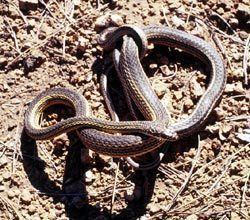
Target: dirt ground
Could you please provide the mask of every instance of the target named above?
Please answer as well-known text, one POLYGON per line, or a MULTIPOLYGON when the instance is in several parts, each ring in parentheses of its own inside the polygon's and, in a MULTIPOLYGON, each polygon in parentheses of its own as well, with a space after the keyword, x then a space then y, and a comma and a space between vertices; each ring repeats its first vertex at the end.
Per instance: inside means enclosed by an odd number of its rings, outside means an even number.
MULTIPOLYGON (((0 193, 0 219, 138 219, 142 220, 153 219, 250 219, 250 144, 249 79, 250 65, 249 56, 250 4, 248 0, 227 1, 213 0, 181 0, 170 0, 166 1, 152 0, 119 1, 41 0, 37 3, 33 0, 0 0, 0 193), (195 134, 182 140, 166 144, 166 154, 159 167, 149 172, 134 171, 123 159, 114 159, 86 150, 75 134, 62 135, 50 141, 32 141, 23 131, 24 113, 28 105, 40 92, 53 87, 67 87, 79 92, 87 99, 96 117, 110 119, 100 92, 99 77, 103 69, 104 60, 101 47, 97 45, 96 36, 104 27, 122 25, 123 23, 143 25, 156 24, 180 29, 202 38, 213 45, 224 59, 227 77, 227 84, 220 103, 212 113, 205 127, 195 134)), ((190 113, 206 88, 208 75, 204 64, 197 59, 178 50, 159 47, 150 48, 147 58, 142 60, 143 66, 157 95, 171 112, 172 122, 181 119, 190 113)), ((115 72, 110 78, 109 87, 121 117, 125 117, 127 110, 115 72)), ((52 109, 56 114, 48 113, 47 120, 54 120, 57 113, 65 114, 65 110, 52 109)))

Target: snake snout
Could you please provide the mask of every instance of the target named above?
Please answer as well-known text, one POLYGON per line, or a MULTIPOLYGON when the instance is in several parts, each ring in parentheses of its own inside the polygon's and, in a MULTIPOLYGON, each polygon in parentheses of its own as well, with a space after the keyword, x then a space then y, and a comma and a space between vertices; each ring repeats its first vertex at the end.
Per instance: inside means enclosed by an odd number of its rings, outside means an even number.
POLYGON ((170 141, 176 141, 178 139, 178 135, 174 130, 167 128, 163 131, 162 135, 162 139, 163 138, 170 141))

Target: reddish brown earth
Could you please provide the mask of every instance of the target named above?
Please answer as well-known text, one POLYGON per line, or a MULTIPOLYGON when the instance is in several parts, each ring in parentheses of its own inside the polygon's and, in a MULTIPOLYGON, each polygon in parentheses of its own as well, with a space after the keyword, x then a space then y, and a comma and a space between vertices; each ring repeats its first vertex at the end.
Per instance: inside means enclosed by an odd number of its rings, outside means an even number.
MULTIPOLYGON (((250 192, 249 188, 250 162, 249 132, 250 126, 249 102, 250 96, 247 83, 249 83, 249 41, 250 19, 250 5, 248 0, 228 1, 211 0, 207 1, 178 0, 160 1, 143 0, 129 1, 92 1, 66 0, 42 1, 38 4, 34 3, 19 4, 18 0, 1 0, 0 5, 0 194, 0 219, 108 219, 112 217, 119 219, 245 219, 250 219, 250 192), (136 172, 121 159, 114 159, 85 150, 75 135, 62 135, 50 141, 40 141, 36 143, 22 133, 24 114, 30 101, 42 91, 54 87, 68 87, 86 96, 96 118, 110 119, 100 92, 99 77, 103 67, 102 50, 97 44, 96 38, 98 33, 107 26, 120 25, 124 23, 143 25, 153 24, 164 25, 180 29, 200 37, 212 44, 224 58, 228 80, 221 102, 213 112, 207 124, 200 132, 182 140, 167 145, 168 150, 160 167, 147 173, 136 172)), ((173 49, 154 47, 143 61, 143 65, 158 96, 171 112, 172 122, 189 115, 206 87, 206 66, 193 57, 173 49)), ((127 111, 122 94, 113 75, 109 84, 120 114, 124 116, 127 111)), ((56 119, 56 114, 49 113, 48 120, 56 119)))

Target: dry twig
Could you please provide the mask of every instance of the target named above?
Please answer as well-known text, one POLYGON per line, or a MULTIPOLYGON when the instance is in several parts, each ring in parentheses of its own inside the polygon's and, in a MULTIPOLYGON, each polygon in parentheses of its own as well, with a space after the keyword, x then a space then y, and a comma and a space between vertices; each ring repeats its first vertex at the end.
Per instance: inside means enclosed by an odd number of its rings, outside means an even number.
POLYGON ((24 220, 23 216, 21 214, 18 210, 17 208, 13 203, 13 202, 6 197, 4 195, 0 194, 0 201, 5 204, 13 210, 15 215, 16 215, 16 218, 17 216, 19 220, 24 220))
POLYGON ((120 162, 118 162, 117 165, 115 175, 114 185, 113 188, 112 197, 111 201, 110 214, 112 214, 113 210, 115 197, 116 193, 116 189, 118 177, 120 162))
POLYGON ((189 184, 190 179, 192 176, 194 168, 199 158, 201 150, 200 137, 199 135, 198 138, 198 145, 197 152, 195 156, 193 161, 192 162, 192 166, 184 182, 178 191, 175 195, 171 202, 168 206, 166 210, 167 213, 173 206, 174 206, 179 195, 181 195, 181 194, 187 186, 188 182, 189 184))
POLYGON ((241 209, 244 205, 245 202, 247 207, 248 206, 246 200, 246 193, 248 186, 247 184, 249 180, 250 174, 250 172, 249 172, 244 185, 242 195, 242 199, 240 203, 240 205, 241 209))
POLYGON ((243 63, 244 79, 244 84, 247 85, 248 85, 248 75, 247 71, 248 65, 249 56, 250 44, 250 34, 247 39, 244 51, 243 63))

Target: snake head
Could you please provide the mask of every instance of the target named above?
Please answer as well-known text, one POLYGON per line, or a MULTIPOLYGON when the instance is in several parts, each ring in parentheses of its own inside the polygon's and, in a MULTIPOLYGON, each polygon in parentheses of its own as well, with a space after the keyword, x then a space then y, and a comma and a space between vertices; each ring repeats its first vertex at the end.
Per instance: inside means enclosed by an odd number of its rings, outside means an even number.
POLYGON ((176 133, 173 129, 169 128, 165 128, 165 129, 162 134, 162 138, 165 139, 169 141, 174 141, 178 140, 179 136, 178 137, 177 131, 176 133))
POLYGON ((153 123, 150 129, 150 135, 169 141, 175 141, 179 138, 178 134, 174 130, 169 127, 166 127, 164 123, 154 122, 156 123, 153 123))

